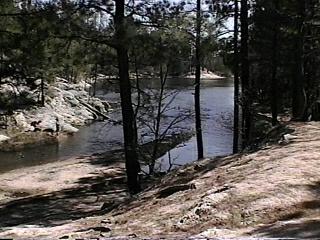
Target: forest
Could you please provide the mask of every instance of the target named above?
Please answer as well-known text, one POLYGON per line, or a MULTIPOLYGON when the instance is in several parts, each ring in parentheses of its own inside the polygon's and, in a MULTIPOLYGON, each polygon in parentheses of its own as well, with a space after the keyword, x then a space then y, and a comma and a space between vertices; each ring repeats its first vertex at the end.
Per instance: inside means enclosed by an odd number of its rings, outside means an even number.
POLYGON ((274 238, 320 238, 319 170, 320 94, 319 46, 320 2, 312 0, 37 0, 0 0, 0 238, 44 238, 73 239, 101 238, 116 239, 145 238, 184 239, 257 237, 274 238))

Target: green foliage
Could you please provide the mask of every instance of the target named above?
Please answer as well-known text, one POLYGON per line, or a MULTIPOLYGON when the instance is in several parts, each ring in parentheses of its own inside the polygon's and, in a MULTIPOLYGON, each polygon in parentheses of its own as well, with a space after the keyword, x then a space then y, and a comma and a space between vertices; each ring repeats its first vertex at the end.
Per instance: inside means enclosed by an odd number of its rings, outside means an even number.
MULTIPOLYGON (((80 77, 90 76, 95 67, 98 66, 99 72, 106 74, 114 74, 115 52, 112 45, 114 23, 110 17, 114 10, 114 1, 54 1, 44 2, 40 1, 32 4, 32 6, 21 5, 12 0, 5 0, 0 2, 0 30, 1 74, 1 78, 11 77, 23 80, 30 78, 39 78, 52 79, 52 75, 63 77, 71 81, 75 81, 80 77)), ((126 44, 141 64, 156 68, 160 63, 170 63, 170 74, 179 75, 188 72, 194 64, 194 16, 184 11, 188 8, 186 2, 174 3, 167 1, 145 1, 132 6, 128 5, 128 12, 132 11, 132 16, 126 19, 126 44)), ((205 28, 203 38, 202 61, 205 68, 213 69, 213 59, 218 46, 214 35, 216 27, 212 23, 212 19, 203 18, 205 28)))
MULTIPOLYGON (((279 1, 277 9, 275 8, 274 1, 260 0, 255 2, 252 18, 253 26, 251 30, 251 39, 250 43, 251 47, 252 65, 252 79, 255 84, 256 92, 260 93, 259 99, 270 101, 270 86, 272 59, 272 55, 274 51, 278 51, 277 56, 278 69, 277 73, 278 85, 279 89, 283 96, 282 100, 286 107, 291 104, 290 96, 292 89, 292 80, 294 76, 295 60, 296 48, 294 44, 301 33, 297 31, 297 25, 302 16, 299 15, 301 1, 287 1, 283 0, 279 1), (273 35, 276 30, 279 44, 278 49, 273 49, 272 42, 273 35)), ((304 74, 309 80, 304 83, 304 86, 309 89, 308 94, 316 85, 314 81, 319 75, 319 71, 315 67, 320 59, 316 56, 315 52, 319 45, 314 41, 314 37, 318 37, 318 32, 317 27, 314 23, 317 13, 319 9, 314 1, 310 1, 309 4, 305 4, 304 29, 304 33, 309 35, 302 36, 304 39, 305 50, 310 49, 304 56, 305 67, 304 74)))

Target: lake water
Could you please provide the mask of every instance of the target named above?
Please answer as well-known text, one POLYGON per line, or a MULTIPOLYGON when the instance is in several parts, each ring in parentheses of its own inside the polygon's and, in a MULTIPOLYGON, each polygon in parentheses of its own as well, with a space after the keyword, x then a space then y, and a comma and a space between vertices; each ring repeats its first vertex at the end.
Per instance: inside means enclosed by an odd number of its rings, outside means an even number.
MULTIPOLYGON (((55 161, 60 161, 68 158, 77 156, 90 155, 94 153, 102 153, 107 151, 121 148, 123 139, 121 125, 113 125, 108 122, 96 122, 88 126, 81 128, 79 132, 56 144, 32 148, 17 152, 0 153, 0 172, 4 172, 23 167, 37 165, 55 161)), ((233 82, 228 80, 202 80, 201 101, 202 106, 203 134, 205 156, 211 156, 226 155, 232 153, 232 134, 233 90, 233 82)), ((175 96, 170 105, 170 110, 166 113, 167 117, 163 121, 164 127, 170 123, 175 117, 183 112, 192 111, 194 103, 192 80, 184 79, 169 79, 166 92, 171 93, 175 96)), ((197 157, 196 144, 195 137, 192 137, 189 141, 170 151, 170 157, 174 164, 181 165, 194 161, 197 157)), ((119 102, 119 95, 113 87, 108 86, 100 87, 97 96, 112 102, 119 102)), ((176 133, 180 131, 189 131, 194 129, 194 122, 192 117, 176 125, 173 131, 176 133)), ((142 84, 144 88, 156 93, 159 87, 158 81, 145 80, 142 84)), ((168 166, 168 153, 158 160, 163 163, 157 167, 167 171, 168 166)), ((119 120, 120 116, 120 110, 110 113, 111 118, 119 120)), ((140 132, 145 140, 149 138, 147 128, 143 128, 140 132)))

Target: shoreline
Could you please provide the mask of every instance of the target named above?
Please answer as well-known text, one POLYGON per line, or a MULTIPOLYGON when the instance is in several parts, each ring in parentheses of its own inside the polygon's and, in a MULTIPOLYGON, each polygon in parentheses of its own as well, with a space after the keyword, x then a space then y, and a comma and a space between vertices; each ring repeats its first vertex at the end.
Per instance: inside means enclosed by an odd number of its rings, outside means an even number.
MULTIPOLYGON (((57 161, 14 169, 0 173, 0 206, 11 202, 46 195, 55 192, 63 191, 65 189, 83 187, 83 183, 85 184, 86 179, 96 178, 98 184, 109 178, 122 178, 121 182, 125 196, 129 199, 130 195, 126 188, 125 178, 126 178, 124 155, 123 149, 116 149, 103 153, 71 157, 61 161, 57 161)), ((185 134, 169 137, 159 146, 160 151, 158 157, 160 157, 173 148, 181 144, 193 135, 185 133, 185 134)), ((145 152, 151 143, 150 142, 141 146, 140 152, 145 152)), ((142 168, 147 166, 145 162, 145 156, 141 156, 140 163, 142 168)), ((99 201, 96 203, 102 206, 103 202, 99 201)), ((92 183, 88 181, 88 187, 92 183)), ((161 171, 160 175, 164 175, 161 171)), ((141 172, 146 176, 145 173, 141 172)))
POLYGON ((138 238, 158 238, 162 237, 175 238, 187 238, 192 236, 196 239, 201 238, 242 238, 255 237, 263 239, 269 237, 284 238, 308 236, 315 238, 319 237, 318 228, 311 228, 319 225, 319 213, 309 204, 318 203, 319 169, 319 123, 289 123, 289 127, 295 130, 292 137, 285 143, 269 144, 254 152, 200 160, 176 169, 163 177, 147 183, 148 188, 134 197, 130 197, 126 190, 124 170, 124 163, 121 157, 116 160, 111 160, 110 156, 119 156, 114 153, 109 155, 78 158, 23 170, 13 171, 0 176, 0 186, 2 199, 0 203, 0 213, 2 217, 0 223, 0 237, 13 238, 40 238, 44 239, 61 238, 67 239, 105 237, 118 237, 126 239, 131 236, 138 238), (179 188, 190 185, 194 187, 162 195, 169 186, 179 188), (298 228, 302 231, 292 231, 298 228))
MULTIPOLYGON (((112 109, 109 103, 98 98, 90 96, 90 91, 91 85, 83 81, 74 84, 68 83, 63 79, 57 78, 55 83, 46 86, 45 106, 32 105, 23 109, 17 109, 8 114, 3 111, 0 117, 0 125, 3 127, 0 130, 0 151, 16 151, 36 145, 36 146, 59 142, 62 139, 79 131, 79 127, 87 125, 94 121, 102 119, 107 119, 107 115, 112 109)), ((28 89, 19 89, 18 85, 17 92, 26 92, 29 99, 36 99, 35 93, 28 89)), ((11 94, 9 88, 4 85, 2 92, 8 96, 11 94)))

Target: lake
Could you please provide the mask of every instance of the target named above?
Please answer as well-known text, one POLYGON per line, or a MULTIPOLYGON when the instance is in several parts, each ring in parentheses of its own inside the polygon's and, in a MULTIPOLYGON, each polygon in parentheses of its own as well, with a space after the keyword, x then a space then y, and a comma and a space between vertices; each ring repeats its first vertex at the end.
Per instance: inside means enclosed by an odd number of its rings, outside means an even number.
MULTIPOLYGON (((121 125, 114 125, 108 122, 95 122, 87 126, 80 128, 79 132, 56 144, 26 149, 16 152, 0 152, 0 172, 4 172, 19 168, 38 165, 50 162, 61 161, 69 158, 97 153, 102 153, 111 150, 122 148, 122 129, 121 125)), ((232 150, 233 88, 233 81, 228 79, 210 80, 203 79, 202 82, 201 99, 204 148, 205 156, 210 157, 230 154, 232 150)), ((178 115, 182 112, 188 112, 193 110, 193 79, 168 79, 166 91, 171 96, 165 101, 171 101, 170 108, 166 113, 166 117, 162 121, 164 128, 178 115)), ((197 159, 196 143, 195 136, 191 139, 175 148, 170 151, 170 158, 175 166, 182 165, 193 161, 197 159)), ((97 88, 96 96, 112 102, 119 102, 119 95, 116 87, 104 84, 97 88)), ((174 133, 179 133, 179 131, 193 131, 194 127, 194 122, 193 117, 188 117, 173 128, 174 133)), ((156 93, 159 88, 159 81, 147 79, 142 81, 141 86, 146 91, 156 93)), ((169 166, 168 159, 169 153, 159 159, 158 169, 167 170, 169 166)), ((147 141, 150 137, 147 128, 143 127, 140 132, 143 141, 147 141)), ((117 121, 121 118, 120 110, 114 110, 109 116, 117 121)))

